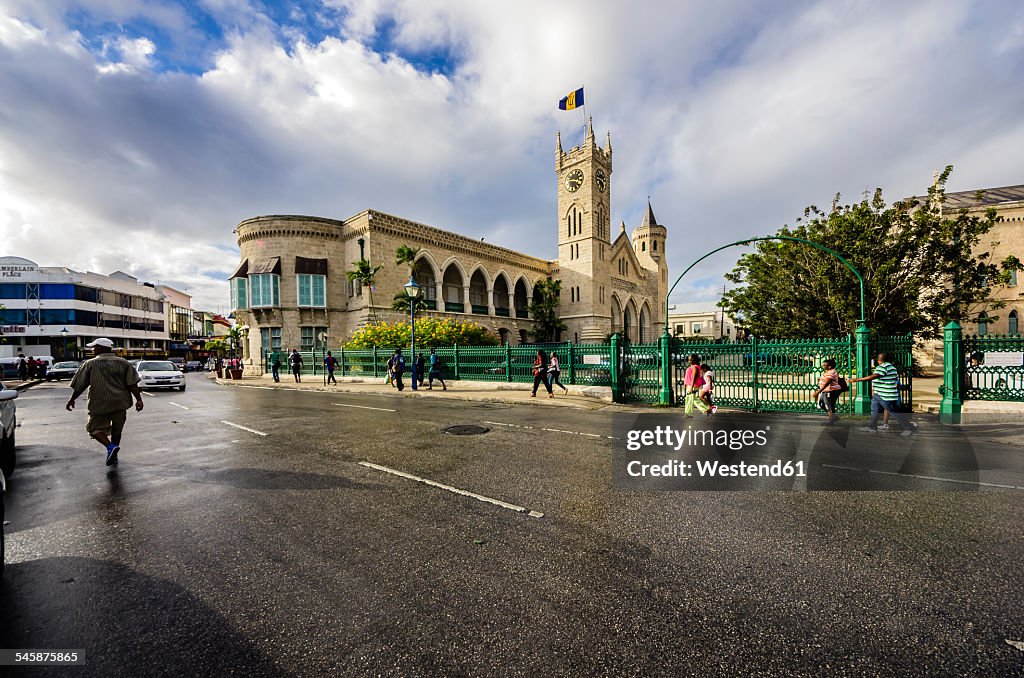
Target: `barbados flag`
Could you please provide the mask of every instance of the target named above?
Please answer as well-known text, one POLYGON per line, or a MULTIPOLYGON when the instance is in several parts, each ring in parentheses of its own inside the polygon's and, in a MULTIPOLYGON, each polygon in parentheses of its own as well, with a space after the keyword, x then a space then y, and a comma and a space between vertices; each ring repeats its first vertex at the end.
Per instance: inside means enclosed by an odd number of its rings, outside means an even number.
POLYGON ((581 87, 560 100, 558 106, 560 110, 571 110, 584 105, 584 89, 581 87))

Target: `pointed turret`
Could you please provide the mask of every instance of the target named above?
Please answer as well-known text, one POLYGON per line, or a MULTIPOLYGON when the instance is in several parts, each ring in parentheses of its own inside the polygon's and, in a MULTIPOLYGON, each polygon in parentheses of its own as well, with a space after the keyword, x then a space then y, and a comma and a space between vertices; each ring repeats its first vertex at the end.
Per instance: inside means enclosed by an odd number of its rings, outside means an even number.
POLYGON ((560 131, 556 131, 556 153, 560 156, 564 153, 561 142, 560 131))
POLYGON ((626 226, 624 222, 624 220, 623 219, 620 223, 620 233, 625 233, 626 231, 626 226))
POLYGON ((608 130, 606 134, 606 141, 605 152, 611 156, 612 150, 610 135, 610 130, 608 130))
POLYGON ((640 227, 643 228, 643 227, 658 226, 650 201, 648 199, 648 208, 646 212, 643 217, 640 227))
POLYGON ((596 146, 596 140, 594 134, 592 120, 592 116, 588 116, 588 121, 586 135, 586 140, 591 146, 596 146))

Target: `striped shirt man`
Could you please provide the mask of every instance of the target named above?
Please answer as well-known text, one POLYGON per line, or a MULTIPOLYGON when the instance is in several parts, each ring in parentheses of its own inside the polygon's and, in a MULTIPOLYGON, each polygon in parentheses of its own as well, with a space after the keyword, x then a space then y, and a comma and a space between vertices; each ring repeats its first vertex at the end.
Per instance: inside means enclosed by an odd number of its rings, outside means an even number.
POLYGON ((131 407, 133 402, 131 388, 139 383, 140 379, 134 367, 126 360, 108 352, 100 354, 82 364, 70 385, 76 394, 89 388, 87 410, 89 414, 106 414, 126 410, 131 407))
POLYGON ((896 367, 890 363, 885 362, 877 365, 874 371, 876 377, 873 381, 873 392, 879 399, 889 401, 896 401, 899 399, 898 380, 898 372, 896 367))

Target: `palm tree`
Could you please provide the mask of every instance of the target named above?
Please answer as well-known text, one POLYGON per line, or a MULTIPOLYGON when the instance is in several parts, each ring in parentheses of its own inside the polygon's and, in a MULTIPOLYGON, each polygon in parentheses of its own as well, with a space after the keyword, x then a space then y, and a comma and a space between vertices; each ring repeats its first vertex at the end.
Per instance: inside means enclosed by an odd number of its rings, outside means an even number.
MULTIPOLYGON (((410 311, 410 301, 414 297, 410 297, 404 289, 400 292, 395 294, 391 308, 397 311, 403 311, 407 313, 410 311)), ((416 311, 421 311, 428 310, 427 301, 422 295, 415 296, 415 307, 416 311)))
POLYGON ((396 264, 400 265, 404 264, 408 264, 410 268, 410 276, 412 276, 414 262, 420 250, 419 248, 414 248, 404 244, 399 247, 396 250, 395 256, 396 264))
POLYGON ((383 269, 383 265, 372 266, 369 260, 363 258, 353 263, 354 269, 346 272, 346 276, 349 281, 357 281, 363 286, 369 288, 369 299, 371 324, 376 324, 376 317, 373 302, 373 284, 376 274, 383 269))

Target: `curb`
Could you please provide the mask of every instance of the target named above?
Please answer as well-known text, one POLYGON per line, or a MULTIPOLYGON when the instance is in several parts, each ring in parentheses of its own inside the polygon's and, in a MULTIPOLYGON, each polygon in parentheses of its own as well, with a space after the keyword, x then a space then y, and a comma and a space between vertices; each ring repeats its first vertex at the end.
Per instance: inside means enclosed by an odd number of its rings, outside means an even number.
POLYGON ((39 379, 37 380, 23 382, 15 386, 13 389, 20 392, 28 389, 44 382, 44 380, 39 379))
MULTIPOLYGON (((262 383, 263 379, 249 380, 214 379, 215 383, 226 386, 246 387, 259 387, 265 389, 287 391, 305 391, 335 393, 346 393, 387 397, 385 396, 412 398, 418 397, 445 400, 472 401, 521 405, 567 407, 591 410, 600 409, 614 405, 592 396, 577 394, 568 396, 571 400, 566 400, 567 396, 556 397, 557 404, 552 404, 548 398, 504 398, 497 394, 460 393, 451 389, 437 393, 423 389, 413 391, 408 388, 401 392, 395 391, 388 393, 355 388, 346 388, 346 382, 341 382, 336 386, 313 386, 305 388, 298 388, 262 383)), ((520 391, 523 389, 503 389, 520 391)))

